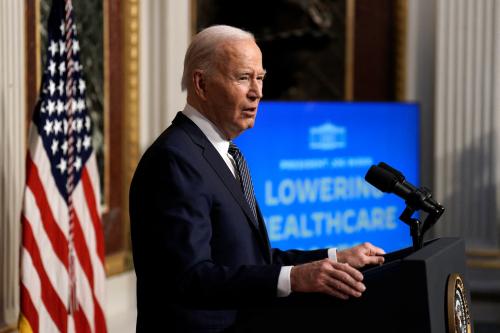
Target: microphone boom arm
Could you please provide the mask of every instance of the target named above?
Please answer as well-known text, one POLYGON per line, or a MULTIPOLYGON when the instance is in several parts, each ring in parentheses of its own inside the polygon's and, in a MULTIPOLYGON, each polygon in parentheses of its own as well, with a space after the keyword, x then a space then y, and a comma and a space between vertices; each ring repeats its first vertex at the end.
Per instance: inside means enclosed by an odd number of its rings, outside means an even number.
POLYGON ((413 248, 415 251, 421 249, 423 246, 423 238, 426 232, 434 225, 444 212, 444 207, 437 203, 426 209, 427 215, 423 223, 418 219, 411 216, 421 207, 421 203, 431 196, 430 191, 424 187, 420 187, 405 201, 406 207, 399 219, 405 223, 410 227, 410 233, 412 237, 413 244, 413 248))
POLYGON ((412 217, 416 210, 410 206, 408 204, 405 209, 401 215, 400 215, 399 219, 405 223, 410 227, 410 233, 412 238, 413 244, 413 248, 415 251, 421 249, 423 245, 423 241, 422 224, 420 220, 412 217))

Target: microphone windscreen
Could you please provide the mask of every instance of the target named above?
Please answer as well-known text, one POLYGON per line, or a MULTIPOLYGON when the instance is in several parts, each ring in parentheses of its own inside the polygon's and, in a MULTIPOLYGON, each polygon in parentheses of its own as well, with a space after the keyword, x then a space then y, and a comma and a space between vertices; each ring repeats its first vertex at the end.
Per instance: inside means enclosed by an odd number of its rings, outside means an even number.
POLYGON ((393 174, 393 175, 397 177, 398 181, 401 182, 405 181, 405 176, 398 170, 392 167, 384 162, 380 162, 379 164, 378 162, 378 166, 393 174))
POLYGON ((365 175, 365 180, 372 185, 381 191, 388 193, 392 193, 396 184, 398 180, 397 176, 386 170, 376 165, 372 165, 365 175))

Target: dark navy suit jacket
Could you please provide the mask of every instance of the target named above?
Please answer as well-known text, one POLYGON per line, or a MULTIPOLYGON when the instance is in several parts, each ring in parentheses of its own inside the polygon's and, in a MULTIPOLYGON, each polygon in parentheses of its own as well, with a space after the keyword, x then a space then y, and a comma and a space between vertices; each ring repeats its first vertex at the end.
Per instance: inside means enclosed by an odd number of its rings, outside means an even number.
POLYGON ((172 125, 160 135, 144 154, 133 177, 130 192, 130 210, 133 256, 137 280, 137 332, 181 331, 214 332, 234 328, 247 309, 271 302, 276 298, 278 277, 282 266, 302 263, 327 257, 327 250, 307 251, 282 251, 270 248, 267 234, 260 210, 257 221, 244 198, 240 185, 219 154, 200 129, 182 113, 178 113, 172 125))

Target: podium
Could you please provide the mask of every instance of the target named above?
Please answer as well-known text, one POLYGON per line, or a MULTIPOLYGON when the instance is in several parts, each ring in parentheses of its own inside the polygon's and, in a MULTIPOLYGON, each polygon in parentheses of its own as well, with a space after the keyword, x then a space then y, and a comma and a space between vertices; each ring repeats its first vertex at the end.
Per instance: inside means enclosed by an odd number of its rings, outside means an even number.
MULTIPOLYGON (((456 291, 449 291, 448 282, 450 275, 457 273, 465 279, 466 270, 465 263, 465 247, 463 239, 453 238, 441 238, 427 242, 418 252, 410 248, 387 254, 386 261, 383 265, 362 270, 367 289, 360 298, 352 298, 346 301, 319 294, 293 294, 288 297, 277 300, 275 304, 258 309, 252 313, 251 320, 241 324, 238 331, 247 332, 386 332, 444 333, 448 331, 448 317, 453 317, 453 312, 449 313, 448 300, 456 291)), ((471 304, 467 284, 464 289, 467 304, 471 304)))

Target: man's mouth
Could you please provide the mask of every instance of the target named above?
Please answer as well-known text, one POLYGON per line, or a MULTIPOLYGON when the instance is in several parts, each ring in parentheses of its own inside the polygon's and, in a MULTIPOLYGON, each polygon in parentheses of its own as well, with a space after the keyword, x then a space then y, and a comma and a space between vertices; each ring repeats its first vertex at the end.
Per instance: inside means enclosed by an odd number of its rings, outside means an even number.
POLYGON ((244 108, 243 111, 246 112, 251 113, 255 113, 257 109, 256 107, 252 107, 248 108, 244 108))

